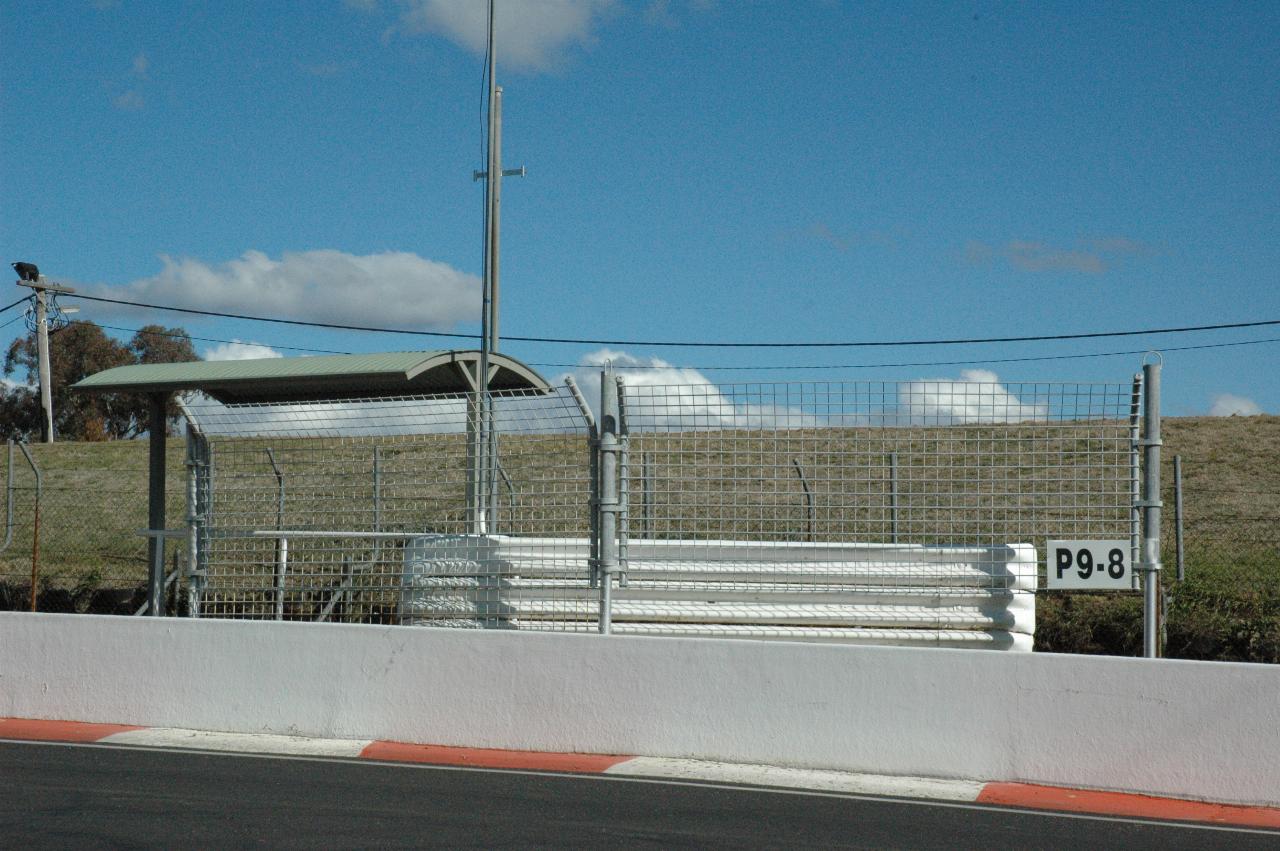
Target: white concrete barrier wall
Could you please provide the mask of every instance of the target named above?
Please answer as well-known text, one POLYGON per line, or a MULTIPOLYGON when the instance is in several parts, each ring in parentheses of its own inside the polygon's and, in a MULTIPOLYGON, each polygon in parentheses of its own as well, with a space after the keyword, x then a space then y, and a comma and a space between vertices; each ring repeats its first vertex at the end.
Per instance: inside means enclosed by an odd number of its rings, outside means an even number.
POLYGON ((387 627, 3 613, 0 617, 0 716, 409 741, 463 746, 667 756, 884 773, 1049 783, 1254 804, 1280 804, 1280 667, 977 651, 387 627))

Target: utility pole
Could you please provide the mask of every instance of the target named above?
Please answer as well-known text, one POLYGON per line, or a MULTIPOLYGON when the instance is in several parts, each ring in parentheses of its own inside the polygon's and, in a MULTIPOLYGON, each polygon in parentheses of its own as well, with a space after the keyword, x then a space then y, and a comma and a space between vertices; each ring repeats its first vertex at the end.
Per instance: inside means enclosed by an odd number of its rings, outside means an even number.
POLYGON ((483 534, 493 530, 490 522, 497 497, 497 439, 491 400, 489 394, 490 356, 498 351, 500 214, 501 182, 503 176, 525 176, 525 167, 503 170, 501 158, 501 132, 502 90, 496 83, 495 0, 489 0, 488 19, 488 88, 487 161, 485 171, 473 171, 473 180, 486 180, 481 337, 481 348, 476 380, 479 404, 471 406, 468 419, 474 419, 470 460, 468 505, 474 533, 483 534))
POLYGON ((20 279, 16 285, 32 288, 35 300, 35 328, 37 339, 38 369, 42 411, 42 441, 50 445, 54 440, 52 393, 48 335, 48 293, 61 294, 73 294, 75 289, 49 282, 32 264, 14 264, 15 268, 27 267, 31 272, 19 268, 20 279))

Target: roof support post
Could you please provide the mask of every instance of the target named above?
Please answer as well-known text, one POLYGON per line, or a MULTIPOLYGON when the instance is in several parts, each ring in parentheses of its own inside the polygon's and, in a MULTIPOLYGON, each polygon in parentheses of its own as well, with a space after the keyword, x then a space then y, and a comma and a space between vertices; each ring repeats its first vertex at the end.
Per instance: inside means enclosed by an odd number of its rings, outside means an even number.
POLYGON ((149 571, 148 594, 148 613, 152 616, 163 615, 164 581, 164 537, 162 533, 166 526, 165 506, 166 488, 166 444, 167 432, 166 413, 168 393, 153 393, 148 395, 150 412, 149 433, 149 506, 148 527, 151 532, 148 539, 148 559, 149 571))

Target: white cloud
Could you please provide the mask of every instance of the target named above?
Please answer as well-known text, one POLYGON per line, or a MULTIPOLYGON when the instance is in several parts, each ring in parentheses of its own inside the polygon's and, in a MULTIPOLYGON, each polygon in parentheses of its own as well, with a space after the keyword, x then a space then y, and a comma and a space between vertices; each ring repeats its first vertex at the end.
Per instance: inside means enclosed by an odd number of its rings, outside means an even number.
POLYGON ((284 355, 268 346, 239 340, 220 344, 207 348, 204 353, 204 361, 223 361, 274 358, 280 358, 284 355))
POLYGON ((996 373, 985 370, 963 370, 959 379, 925 379, 903 383, 898 387, 896 416, 892 417, 902 424, 946 425, 968 423, 1010 423, 1042 419, 1049 413, 1046 405, 1025 403, 1000 383, 996 373))
POLYGON ((621 374, 628 389, 628 416, 634 428, 718 429, 723 428, 809 428, 833 425, 943 425, 989 423, 1013 423, 1048 418, 1048 405, 1022 401, 989 370, 963 370, 958 378, 935 378, 904 382, 882 403, 869 406, 855 394, 847 399, 834 390, 815 394, 812 403, 795 404, 793 399, 806 396, 802 389, 790 399, 757 386, 740 391, 734 386, 719 387, 698 370, 673 366, 660 358, 635 356, 621 351, 603 349, 583 357, 580 366, 566 374, 573 376, 593 410, 598 410, 601 368, 610 363, 621 374))
POLYGON ((1215 396, 1209 414, 1211 416, 1251 416, 1261 414, 1261 409, 1258 404, 1249 398, 1230 394, 1220 394, 1215 396))
POLYGON ((967 264, 986 267, 999 259, 1016 269, 1026 272, 1075 272, 1094 275, 1104 273, 1122 258, 1149 255, 1156 252, 1150 245, 1122 236, 1109 236, 1095 239, 1076 247, 1061 247, 1037 241, 1011 240, 1001 247, 971 240, 962 248, 962 256, 967 264))
MULTIPOLYGON (((572 375, 590 406, 599 414, 601 369, 611 364, 622 377, 627 389, 627 416, 632 429, 677 428, 681 430, 753 427, 784 428, 812 427, 821 424, 818 417, 797 408, 783 405, 743 401, 731 390, 722 389, 696 369, 673 366, 660 358, 635 356, 622 351, 602 349, 582 357, 579 366, 566 375, 572 375)), ((560 375, 554 383, 563 383, 565 375, 560 375)))
MULTIPOLYGON (((617 6, 616 0, 498 0, 496 11, 496 48, 500 66, 527 70, 545 70, 562 62, 572 46, 588 46, 594 42, 593 31, 599 19, 617 6)), ((403 11, 400 22, 401 31, 412 34, 429 32, 440 34, 479 55, 485 54, 487 40, 487 4, 478 0, 400 0, 403 11)))
POLYGON ((400 251, 358 256, 335 250, 318 250, 285 254, 278 260, 251 249, 239 258, 213 266, 194 259, 162 256, 163 269, 155 276, 136 280, 120 287, 83 287, 88 294, 197 309, 295 318, 325 322, 442 330, 454 323, 479 318, 481 281, 475 276, 461 272, 448 265, 400 251))

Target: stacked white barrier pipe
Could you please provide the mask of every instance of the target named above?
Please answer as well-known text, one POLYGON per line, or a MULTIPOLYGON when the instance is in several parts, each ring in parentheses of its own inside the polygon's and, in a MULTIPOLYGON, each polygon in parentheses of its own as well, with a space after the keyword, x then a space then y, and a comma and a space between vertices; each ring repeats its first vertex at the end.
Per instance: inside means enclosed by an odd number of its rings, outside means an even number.
MULTIPOLYGON (((626 586, 615 589, 612 602, 613 629, 615 633, 990 648, 1031 651, 1035 626, 1036 550, 1030 545, 955 547, 892 544, 726 541, 634 540, 629 543, 626 586)), ((594 628, 599 592, 587 582, 588 542, 584 539, 449 535, 426 535, 408 542, 399 610, 402 624, 497 627, 540 630, 589 631, 594 628)))

